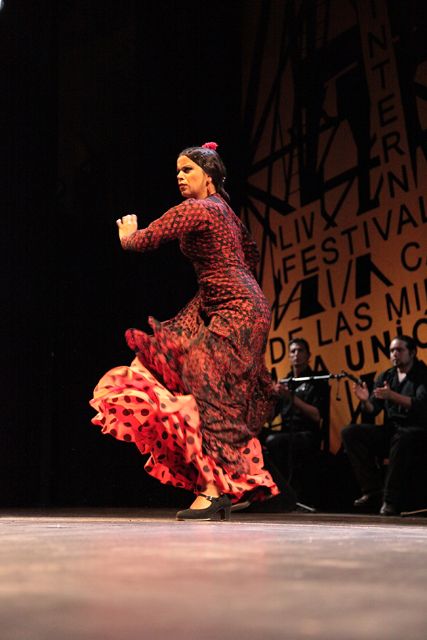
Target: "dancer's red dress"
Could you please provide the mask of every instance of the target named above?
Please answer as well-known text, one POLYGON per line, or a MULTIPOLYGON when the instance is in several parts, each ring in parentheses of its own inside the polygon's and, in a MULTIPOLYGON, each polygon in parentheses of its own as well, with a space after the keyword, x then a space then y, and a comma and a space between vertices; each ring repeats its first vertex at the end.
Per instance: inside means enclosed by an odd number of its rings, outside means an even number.
POLYGON ((260 495, 274 495, 279 492, 269 473, 264 470, 260 443, 256 437, 277 401, 276 388, 264 364, 264 354, 270 322, 269 305, 254 276, 258 252, 245 227, 221 196, 215 194, 203 200, 189 199, 168 211, 145 229, 139 230, 121 241, 125 249, 140 251, 153 250, 166 241, 178 239, 183 253, 193 262, 200 289, 195 297, 174 319, 161 323, 150 318, 153 336, 132 328, 125 333, 128 344, 137 356, 130 367, 122 366, 109 371, 97 385, 91 404, 98 412, 93 422, 102 427, 102 431, 122 440, 135 443, 143 454, 151 454, 144 468, 162 482, 187 489, 196 493, 212 483, 235 500, 258 487, 264 488, 260 495))

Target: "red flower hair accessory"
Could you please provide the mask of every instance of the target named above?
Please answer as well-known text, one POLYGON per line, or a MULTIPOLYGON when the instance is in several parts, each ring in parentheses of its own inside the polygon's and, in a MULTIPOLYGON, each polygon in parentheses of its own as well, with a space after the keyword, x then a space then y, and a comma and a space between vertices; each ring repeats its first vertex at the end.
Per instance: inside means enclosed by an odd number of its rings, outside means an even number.
POLYGON ((202 148, 210 149, 216 151, 218 144, 215 142, 207 142, 201 145, 202 148))

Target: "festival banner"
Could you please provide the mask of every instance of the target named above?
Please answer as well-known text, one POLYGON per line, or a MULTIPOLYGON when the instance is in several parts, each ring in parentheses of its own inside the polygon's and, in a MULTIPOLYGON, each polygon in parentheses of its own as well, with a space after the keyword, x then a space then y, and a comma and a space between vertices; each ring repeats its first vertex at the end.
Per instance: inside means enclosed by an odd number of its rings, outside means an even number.
POLYGON ((310 344, 314 371, 349 375, 331 379, 331 445, 333 452, 340 448, 340 430, 354 418, 358 403, 352 392, 352 376, 371 383, 377 374, 390 366, 389 345, 392 338, 402 333, 415 337, 419 357, 427 362, 427 48, 425 34, 404 12, 396 12, 405 3, 389 3, 384 0, 361 0, 357 2, 287 2, 253 3, 246 24, 248 49, 245 55, 245 131, 248 144, 247 191, 241 214, 256 238, 262 257, 259 275, 263 290, 271 302, 273 318, 267 353, 268 365, 279 379, 289 371, 288 344, 292 337, 304 337, 310 344))

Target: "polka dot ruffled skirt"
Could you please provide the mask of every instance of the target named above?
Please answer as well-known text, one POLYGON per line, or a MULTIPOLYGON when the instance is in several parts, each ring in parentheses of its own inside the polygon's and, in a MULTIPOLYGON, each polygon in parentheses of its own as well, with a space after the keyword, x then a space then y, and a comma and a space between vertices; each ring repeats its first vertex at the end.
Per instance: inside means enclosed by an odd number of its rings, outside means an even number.
POLYGON ((207 484, 214 483, 222 493, 229 494, 233 501, 239 500, 246 494, 260 488, 260 496, 276 495, 278 490, 269 473, 263 469, 261 446, 257 438, 252 438, 239 450, 245 461, 245 473, 239 473, 223 464, 221 465, 203 451, 200 417, 195 398, 190 394, 170 393, 136 357, 131 365, 113 368, 102 377, 95 389, 93 398, 90 403, 97 413, 92 422, 101 428, 102 432, 123 441, 134 443, 142 454, 149 454, 145 467, 146 471, 161 482, 196 493, 204 490, 207 484))

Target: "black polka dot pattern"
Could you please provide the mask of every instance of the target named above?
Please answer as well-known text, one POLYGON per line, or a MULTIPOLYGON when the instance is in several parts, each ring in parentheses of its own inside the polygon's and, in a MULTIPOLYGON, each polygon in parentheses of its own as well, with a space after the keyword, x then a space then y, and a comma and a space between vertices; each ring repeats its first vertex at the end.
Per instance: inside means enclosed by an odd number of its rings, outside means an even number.
POLYGON ((265 494, 276 495, 277 489, 268 473, 263 468, 260 442, 254 438, 240 449, 240 455, 246 460, 246 470, 243 474, 224 464, 213 463, 213 459, 204 452, 197 406, 191 396, 175 394, 172 401, 170 392, 151 376, 139 361, 135 361, 131 367, 120 367, 106 374, 97 387, 91 404, 98 412, 92 422, 101 427, 102 432, 126 442, 133 442, 143 454, 149 454, 145 467, 146 471, 161 482, 191 491, 203 491, 208 483, 215 483, 220 490, 231 495, 233 500, 237 500, 250 491, 259 486, 265 487, 265 494), (139 373, 140 381, 135 379, 135 370, 139 373))

